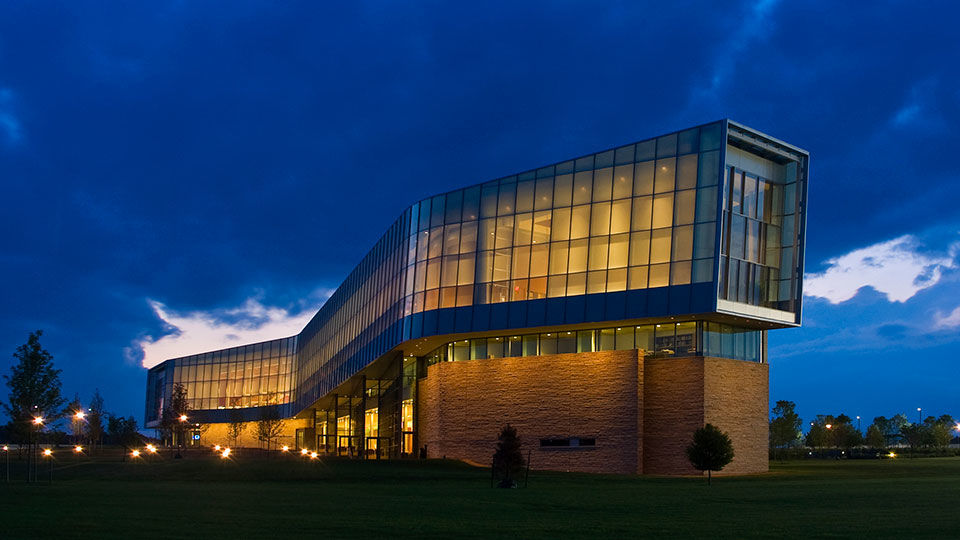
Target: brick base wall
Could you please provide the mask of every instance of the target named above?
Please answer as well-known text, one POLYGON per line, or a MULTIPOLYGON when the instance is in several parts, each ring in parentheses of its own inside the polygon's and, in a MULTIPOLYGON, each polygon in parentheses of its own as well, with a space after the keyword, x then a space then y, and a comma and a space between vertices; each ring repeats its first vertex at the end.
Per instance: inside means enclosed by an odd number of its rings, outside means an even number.
POLYGON ((427 377, 419 381, 421 443, 428 445, 428 456, 463 459, 484 465, 490 464, 500 430, 508 423, 517 428, 525 456, 530 452, 532 468, 597 472, 635 473, 638 469, 639 409, 638 382, 642 367, 635 350, 437 363, 428 368, 427 377), (595 437, 596 447, 540 449, 540 438, 595 437))
POLYGON ((767 471, 767 421, 768 365, 718 358, 642 358, 633 350, 438 363, 427 368, 427 377, 418 381, 418 427, 421 444, 427 444, 429 456, 462 459, 488 466, 501 428, 508 423, 517 428, 525 455, 530 451, 532 468, 592 472, 664 474, 697 474, 686 459, 685 450, 695 430, 709 421, 727 432, 733 441, 736 456, 724 473, 746 473, 767 471), (595 437, 595 448, 540 448, 540 438, 595 437))

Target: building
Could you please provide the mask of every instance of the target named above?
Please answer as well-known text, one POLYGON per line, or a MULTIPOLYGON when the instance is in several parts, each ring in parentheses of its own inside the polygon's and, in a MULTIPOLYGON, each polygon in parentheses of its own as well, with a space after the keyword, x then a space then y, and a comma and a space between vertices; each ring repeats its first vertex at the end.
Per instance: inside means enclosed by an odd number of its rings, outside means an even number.
POLYGON ((211 427, 202 436, 210 443, 225 441, 225 421, 255 420, 268 410, 286 418, 291 443, 320 452, 378 458, 426 454, 488 464, 499 429, 508 422, 517 427, 534 468, 652 474, 692 473, 684 453, 694 430, 710 422, 731 434, 736 455, 727 472, 767 471, 768 367, 766 355, 767 330, 800 325, 808 152, 726 119, 424 199, 406 208, 299 335, 282 339, 172 359, 148 370, 146 426, 155 426, 176 382, 186 386, 194 421, 211 427))

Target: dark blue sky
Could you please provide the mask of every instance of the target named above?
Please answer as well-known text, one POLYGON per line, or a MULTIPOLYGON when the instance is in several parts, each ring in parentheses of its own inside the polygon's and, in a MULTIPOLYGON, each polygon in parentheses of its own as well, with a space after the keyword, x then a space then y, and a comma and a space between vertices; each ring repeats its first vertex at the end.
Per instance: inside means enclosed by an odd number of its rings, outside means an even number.
MULTIPOLYGON (((802 147, 812 154, 807 246, 809 288, 803 329, 771 332, 771 399, 797 400, 803 416, 840 412, 867 417, 900 412, 960 413, 957 357, 960 344, 960 171, 956 159, 960 113, 960 50, 953 22, 960 12, 954 3, 876 2, 867 9, 840 10, 834 2, 724 4, 686 2, 659 9, 634 3, 383 4, 259 3, 42 3, 13 1, 0 5, 0 351, 12 351, 37 327, 63 372, 64 392, 85 399, 99 386, 108 409, 142 419, 145 378, 140 344, 168 333, 175 318, 249 330, 265 321, 310 315, 327 289, 335 287, 405 206, 424 196, 727 116, 802 147), (149 302, 163 303, 166 324, 149 302)), ((2 353, 0 370, 7 373, 10 355, 2 353)))

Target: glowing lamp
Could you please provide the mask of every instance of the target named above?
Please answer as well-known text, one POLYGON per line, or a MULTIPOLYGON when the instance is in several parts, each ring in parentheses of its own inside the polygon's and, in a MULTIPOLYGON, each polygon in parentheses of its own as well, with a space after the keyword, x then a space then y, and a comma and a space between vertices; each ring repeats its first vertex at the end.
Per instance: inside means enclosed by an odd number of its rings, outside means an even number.
POLYGON ((310 456, 312 460, 313 459, 317 459, 318 455, 318 453, 316 452, 312 452, 310 456))
POLYGON ((221 450, 221 445, 218 444, 214 446, 214 450, 218 452, 221 450))
POLYGON ((284 452, 288 452, 289 450, 289 446, 285 445, 283 445, 281 450, 284 452))
POLYGON ((50 449, 46 449, 43 451, 43 455, 48 457, 52 455, 52 450, 50 449))
POLYGON ((832 424, 827 424, 825 425, 826 429, 830 429, 832 428, 832 424))
POLYGON ((139 457, 140 455, 140 451, 138 450, 134 450, 131 452, 131 456, 135 458, 139 457))
POLYGON ((157 451, 156 447, 154 445, 150 444, 149 443, 146 447, 147 451, 151 453, 156 453, 157 451))
POLYGON ((7 445, 3 445, 2 449, 4 452, 9 451, 9 446, 7 445))
POLYGON ((33 419, 33 423, 36 425, 40 425, 43 423, 44 419, 41 417, 36 417, 33 419))
POLYGON ((75 418, 78 420, 83 420, 85 416, 85 413, 82 411, 77 411, 75 415, 75 418))
POLYGON ((301 449, 301 455, 306 455, 308 454, 308 450, 306 449, 301 449))
POLYGON ((74 451, 77 453, 79 453, 83 451, 83 450, 82 446, 78 445, 74 447, 74 451))
POLYGON ((229 447, 224 449, 221 456, 223 459, 228 458, 231 452, 231 450, 229 447))
POLYGON ((185 422, 187 421, 187 417, 184 413, 183 415, 180 415, 179 419, 181 422, 185 422))

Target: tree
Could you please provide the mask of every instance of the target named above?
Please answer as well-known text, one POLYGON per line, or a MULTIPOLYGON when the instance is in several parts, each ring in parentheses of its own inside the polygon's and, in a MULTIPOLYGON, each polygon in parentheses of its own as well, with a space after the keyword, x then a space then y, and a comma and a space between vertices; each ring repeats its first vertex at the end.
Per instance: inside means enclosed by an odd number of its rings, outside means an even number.
POLYGON ((902 413, 899 413, 890 419, 890 422, 887 433, 888 437, 888 444, 895 444, 901 440, 901 431, 904 426, 908 426, 910 423, 906 415, 902 413))
POLYGON ((187 396, 187 390, 183 384, 175 383, 172 388, 170 404, 161 411, 160 428, 166 435, 170 435, 172 439, 171 444, 176 445, 183 445, 183 441, 188 422, 182 418, 189 419, 190 413, 189 402, 187 396))
POLYGON ((863 444, 863 436, 852 424, 852 419, 844 414, 840 414, 836 419, 831 429, 834 443, 837 447, 841 448, 848 452, 853 448, 863 444))
POLYGON ((718 428, 709 423, 694 433, 693 442, 686 450, 687 456, 693 466, 698 470, 708 472, 708 486, 711 482, 711 471, 719 471, 732 461, 734 454, 733 446, 729 436, 718 428))
POLYGON ((866 444, 872 448, 878 450, 882 450, 887 447, 886 438, 881 428, 876 424, 872 424, 867 428, 866 439, 866 444))
POLYGON ((953 437, 953 430, 955 426, 955 422, 952 416, 946 414, 937 418, 929 417, 925 420, 925 424, 929 433, 929 442, 936 448, 941 450, 946 448, 950 443, 953 437))
POLYGON ((10 434, 19 442, 24 443, 29 441, 33 426, 32 420, 36 416, 43 417, 47 423, 57 418, 64 400, 61 396, 60 370, 53 368, 53 356, 40 345, 42 331, 38 330, 30 334, 26 343, 18 347, 13 355, 17 362, 11 369, 11 375, 3 375, 9 390, 8 402, 2 405, 10 420, 9 426, 10 434))
POLYGON ((900 429, 900 435, 904 442, 905 442, 910 446, 911 452, 918 448, 926 445, 929 438, 929 432, 926 425, 919 423, 903 425, 900 429))
POLYGON ((102 440, 104 432, 103 419, 104 421, 104 412, 103 399, 99 393, 99 389, 96 389, 90 403, 86 420, 86 427, 89 444, 94 447, 99 444, 102 444, 102 440))
POLYGON ((870 446, 874 448, 883 448, 888 447, 896 443, 899 438, 899 428, 892 419, 888 419, 882 415, 874 418, 873 423, 868 428, 867 434, 869 439, 873 431, 873 439, 869 441, 870 446), (882 443, 879 438, 883 439, 882 443))
POLYGON ((514 487, 516 484, 514 479, 518 477, 524 466, 525 462, 521 449, 521 441, 515 428, 508 424, 501 429, 493 458, 493 474, 500 479, 499 487, 514 487))
POLYGON ((267 408, 262 411, 256 426, 258 440, 264 442, 268 451, 270 450, 272 441, 278 438, 283 430, 284 423, 280 418, 276 408, 267 408))
POLYGON ((228 435, 232 442, 233 446, 238 446, 238 441, 246 428, 246 424, 244 421, 242 413, 238 410, 235 409, 231 411, 230 418, 230 422, 228 426, 228 435))
POLYGON ((107 433, 109 438, 113 443, 121 445, 127 450, 139 445, 142 441, 141 435, 139 434, 136 420, 131 416, 126 418, 109 414, 107 424, 107 433))
POLYGON ((812 423, 805 440, 806 446, 819 449, 834 446, 834 439, 832 429, 837 420, 831 415, 817 415, 816 419, 812 423))
POLYGON ((773 409, 773 417, 770 422, 770 444, 772 448, 777 449, 787 448, 793 446, 799 442, 801 434, 801 425, 802 421, 798 414, 795 412, 796 404, 791 401, 780 400, 776 402, 776 406, 773 409))
POLYGON ((85 431, 85 418, 78 417, 77 413, 83 413, 83 406, 77 393, 74 398, 66 407, 61 414, 69 420, 70 429, 76 444, 80 444, 82 438, 85 431))

